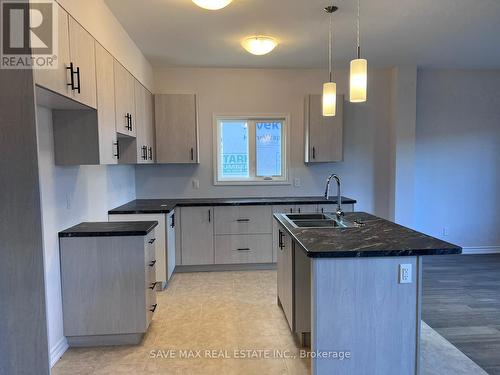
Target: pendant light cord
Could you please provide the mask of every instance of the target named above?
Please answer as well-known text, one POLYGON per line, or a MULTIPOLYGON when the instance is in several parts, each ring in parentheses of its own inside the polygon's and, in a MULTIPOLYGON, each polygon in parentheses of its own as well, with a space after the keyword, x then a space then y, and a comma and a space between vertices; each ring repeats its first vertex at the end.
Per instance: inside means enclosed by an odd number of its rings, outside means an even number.
POLYGON ((358 0, 357 5, 357 59, 360 59, 361 54, 360 53, 360 0, 358 0))
POLYGON ((329 28, 329 81, 332 82, 332 46, 333 40, 332 35, 333 31, 332 18, 332 13, 330 13, 329 28))

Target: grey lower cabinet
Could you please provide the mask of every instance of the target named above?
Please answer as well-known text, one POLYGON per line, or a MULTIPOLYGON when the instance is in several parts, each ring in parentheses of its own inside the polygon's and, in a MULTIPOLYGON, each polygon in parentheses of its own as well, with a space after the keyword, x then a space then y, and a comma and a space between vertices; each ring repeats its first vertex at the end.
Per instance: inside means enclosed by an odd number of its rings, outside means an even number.
POLYGON ((153 313, 156 308, 155 282, 155 231, 153 230, 146 235, 137 236, 64 237, 60 239, 61 274, 63 307, 64 333, 70 346, 89 346, 137 344, 149 327, 153 313))
POLYGON ((214 211, 213 207, 208 207, 182 207, 181 214, 181 245, 182 243, 181 262, 182 265, 203 265, 214 264, 215 260, 214 247, 214 211))
POLYGON ((279 224, 278 228, 277 271, 277 282, 278 302, 281 306, 285 315, 287 321, 292 332, 294 331, 294 278, 293 269, 294 255, 293 242, 291 237, 283 227, 279 224))

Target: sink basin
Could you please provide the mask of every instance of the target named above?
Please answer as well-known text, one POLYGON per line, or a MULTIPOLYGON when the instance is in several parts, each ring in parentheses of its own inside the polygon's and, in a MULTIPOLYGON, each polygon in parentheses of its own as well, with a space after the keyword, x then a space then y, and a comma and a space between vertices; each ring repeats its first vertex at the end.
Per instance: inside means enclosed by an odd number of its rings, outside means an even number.
POLYGON ((305 228, 319 228, 330 227, 332 228, 337 227, 341 227, 341 225, 336 221, 332 219, 327 219, 329 220, 300 220, 292 221, 292 222, 296 227, 305 228))
POLYGON ((356 227, 356 224, 343 220, 338 220, 335 216, 335 214, 309 213, 302 214, 287 214, 283 215, 286 219, 293 227, 298 228, 349 228, 356 227))
POLYGON ((298 220, 321 220, 330 219, 332 218, 328 216, 321 213, 316 214, 314 213, 305 213, 303 214, 287 214, 288 219, 293 220, 291 221, 298 220))

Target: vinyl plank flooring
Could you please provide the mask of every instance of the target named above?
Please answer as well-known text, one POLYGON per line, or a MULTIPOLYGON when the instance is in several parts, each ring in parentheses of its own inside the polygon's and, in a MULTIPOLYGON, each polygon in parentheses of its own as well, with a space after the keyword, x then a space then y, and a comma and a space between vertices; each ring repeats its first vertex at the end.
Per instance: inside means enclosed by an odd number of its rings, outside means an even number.
POLYGON ((488 255, 473 255, 424 257, 423 280, 423 296, 422 317, 424 321, 490 374, 495 375, 500 375, 500 254, 490 254, 488 255))

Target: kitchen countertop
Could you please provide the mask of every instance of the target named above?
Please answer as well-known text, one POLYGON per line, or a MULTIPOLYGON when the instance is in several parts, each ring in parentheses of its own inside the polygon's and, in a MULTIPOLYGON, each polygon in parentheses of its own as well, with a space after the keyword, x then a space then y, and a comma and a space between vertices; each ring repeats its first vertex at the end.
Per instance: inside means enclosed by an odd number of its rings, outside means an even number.
POLYGON ((58 233, 60 238, 67 237, 98 237, 121 236, 145 236, 158 225, 158 221, 133 221, 129 222, 83 222, 79 224, 58 233))
POLYGON ((462 248, 458 246, 435 238, 399 225, 384 219, 362 212, 345 213, 345 220, 352 222, 358 220, 365 224, 363 227, 345 228, 295 228, 285 219, 283 214, 274 214, 275 219, 279 221, 298 244, 302 246, 308 257, 317 258, 366 257, 401 256, 462 254, 462 248))
MULTIPOLYGON (((309 196, 307 197, 276 197, 254 198, 204 198, 170 199, 137 199, 109 211, 108 214, 136 214, 159 213, 168 213, 176 207, 201 206, 233 206, 256 205, 275 205, 298 204, 337 204, 336 196, 327 200, 322 196, 309 196)), ((342 204, 355 204, 356 200, 342 196, 342 204)))

